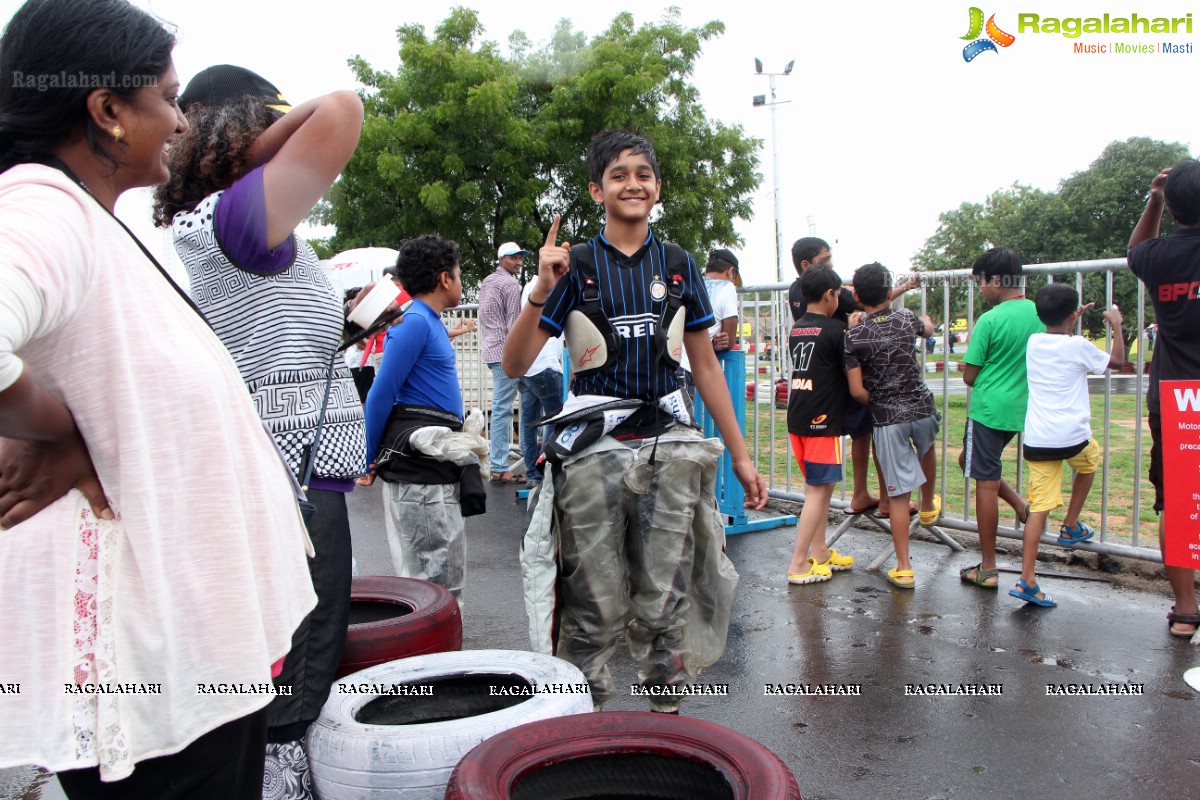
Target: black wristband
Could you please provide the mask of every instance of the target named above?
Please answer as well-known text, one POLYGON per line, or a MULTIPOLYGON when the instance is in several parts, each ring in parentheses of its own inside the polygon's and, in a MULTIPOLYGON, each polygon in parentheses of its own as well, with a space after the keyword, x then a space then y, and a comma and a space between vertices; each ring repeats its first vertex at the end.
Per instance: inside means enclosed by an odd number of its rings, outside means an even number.
POLYGON ((527 299, 528 304, 534 307, 540 308, 545 306, 546 302, 547 301, 537 302, 533 300, 532 295, 527 299))

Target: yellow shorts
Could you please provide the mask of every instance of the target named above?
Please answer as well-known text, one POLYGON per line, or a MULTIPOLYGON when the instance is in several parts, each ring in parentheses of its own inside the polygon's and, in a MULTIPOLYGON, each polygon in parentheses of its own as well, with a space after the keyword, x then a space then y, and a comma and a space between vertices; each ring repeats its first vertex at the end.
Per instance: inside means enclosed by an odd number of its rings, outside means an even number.
MULTIPOLYGON (((1030 474, 1030 504, 1032 512, 1049 511, 1063 506, 1062 483, 1063 461, 1026 461, 1030 474)), ((1082 474, 1095 473, 1100 463, 1100 448, 1093 437, 1082 451, 1065 461, 1068 466, 1082 474)))

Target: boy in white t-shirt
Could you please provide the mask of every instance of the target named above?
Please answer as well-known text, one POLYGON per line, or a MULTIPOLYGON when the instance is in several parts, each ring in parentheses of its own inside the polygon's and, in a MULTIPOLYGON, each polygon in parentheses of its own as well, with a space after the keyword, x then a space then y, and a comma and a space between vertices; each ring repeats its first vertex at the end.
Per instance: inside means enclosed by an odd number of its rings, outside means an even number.
MULTIPOLYGON (((736 348, 738 315, 737 288, 742 285, 738 261, 735 255, 727 249, 722 248, 711 251, 703 279, 713 309, 714 321, 708 331, 714 350, 718 352, 736 348)), ((681 352, 680 365, 674 377, 695 403, 695 385, 692 379, 689 359, 685 349, 681 352)))
POLYGON ((1052 282, 1038 291, 1035 300, 1037 314, 1047 331, 1030 336, 1026 357, 1029 397, 1025 421, 1023 455, 1030 468, 1030 513, 1024 529, 1022 577, 1009 594, 1030 603, 1051 608, 1057 604, 1038 587, 1035 570, 1038 545, 1050 512, 1062 506, 1062 462, 1076 471, 1069 503, 1058 538, 1059 545, 1072 546, 1091 539, 1095 531, 1078 519, 1100 461, 1100 451, 1090 429, 1090 401, 1086 375, 1097 374, 1122 363, 1122 316, 1115 306, 1102 314, 1112 328, 1114 350, 1106 354, 1086 338, 1070 334, 1079 317, 1094 304, 1079 307, 1079 294, 1069 285, 1052 282))

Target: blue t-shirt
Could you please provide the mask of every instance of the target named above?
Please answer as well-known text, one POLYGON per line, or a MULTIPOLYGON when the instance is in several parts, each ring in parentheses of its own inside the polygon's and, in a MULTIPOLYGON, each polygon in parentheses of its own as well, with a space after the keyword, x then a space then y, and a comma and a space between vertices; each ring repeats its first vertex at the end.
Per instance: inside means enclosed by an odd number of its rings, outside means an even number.
MULTIPOLYGON (((667 253, 665 245, 650 233, 640 249, 631 256, 624 255, 605 240, 603 232, 588 243, 596 270, 601 309, 625 342, 617 363, 603 370, 583 376, 572 375, 572 389, 576 395, 594 394, 652 402, 678 389, 672 369, 656 357, 655 334, 667 302, 667 253)), ((688 252, 682 270, 685 331, 705 331, 714 321, 711 305, 695 260, 688 252)), ((562 333, 568 314, 582 304, 582 279, 573 261, 569 274, 558 283, 548 298, 539 325, 556 336, 562 333)))
POLYGON ((367 454, 368 465, 375 462, 388 419, 394 405, 401 404, 438 408, 456 415, 461 419, 463 414, 463 401, 456 368, 455 354, 448 332, 437 313, 421 300, 415 298, 402 323, 388 329, 383 358, 365 403, 367 454))

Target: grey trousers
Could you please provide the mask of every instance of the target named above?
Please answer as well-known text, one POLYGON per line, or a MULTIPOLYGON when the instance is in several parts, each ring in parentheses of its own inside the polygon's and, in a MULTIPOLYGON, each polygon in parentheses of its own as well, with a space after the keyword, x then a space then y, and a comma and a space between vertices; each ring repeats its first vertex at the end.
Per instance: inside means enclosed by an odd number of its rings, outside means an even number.
MULTIPOLYGON (((712 493, 716 458, 711 447, 694 440, 661 441, 651 465, 652 442, 633 448, 622 446, 587 455, 553 472, 555 520, 558 531, 561 603, 556 654, 579 667, 589 679, 594 700, 601 704, 616 691, 607 664, 623 631, 639 671, 638 682, 645 687, 690 685, 699 666, 709 664, 723 650, 736 574, 721 552, 725 535, 717 517, 712 493), (703 658, 692 652, 699 644, 703 658)), ((679 707, 678 700, 651 699, 651 707, 664 711, 679 707)))
POLYGON ((398 576, 422 579, 445 587, 457 598, 461 597, 465 575, 465 546, 464 523, 461 514, 458 484, 413 484, 384 482, 384 495, 386 531, 394 568, 398 576))

